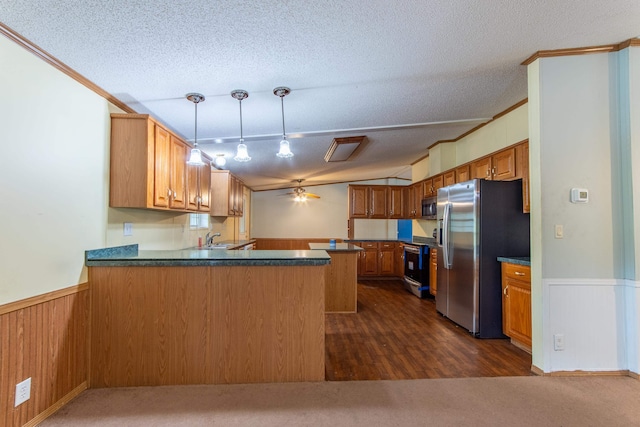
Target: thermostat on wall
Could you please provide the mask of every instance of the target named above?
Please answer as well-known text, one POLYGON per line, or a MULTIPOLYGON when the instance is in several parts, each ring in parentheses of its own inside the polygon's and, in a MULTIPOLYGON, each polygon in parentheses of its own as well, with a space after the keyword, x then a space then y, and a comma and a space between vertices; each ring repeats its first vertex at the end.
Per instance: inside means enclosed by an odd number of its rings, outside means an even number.
POLYGON ((570 197, 570 201, 573 203, 587 203, 589 198, 588 191, 587 189, 577 188, 572 188, 571 190, 570 197))

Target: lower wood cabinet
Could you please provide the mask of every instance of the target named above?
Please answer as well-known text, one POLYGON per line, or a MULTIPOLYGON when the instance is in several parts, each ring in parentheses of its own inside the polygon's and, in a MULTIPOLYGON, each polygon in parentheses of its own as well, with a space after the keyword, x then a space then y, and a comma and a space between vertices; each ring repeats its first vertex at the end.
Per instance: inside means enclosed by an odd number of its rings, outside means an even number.
POLYGON ((531 291, 530 268, 531 267, 502 262, 502 303, 503 325, 503 333, 511 338, 513 343, 531 352, 531 291))
POLYGON ((397 260, 399 243, 386 241, 356 241, 351 242, 365 250, 358 252, 358 276, 371 276, 369 277, 380 276, 388 277, 395 276, 401 276, 403 273, 403 268, 399 271, 399 264, 397 260))

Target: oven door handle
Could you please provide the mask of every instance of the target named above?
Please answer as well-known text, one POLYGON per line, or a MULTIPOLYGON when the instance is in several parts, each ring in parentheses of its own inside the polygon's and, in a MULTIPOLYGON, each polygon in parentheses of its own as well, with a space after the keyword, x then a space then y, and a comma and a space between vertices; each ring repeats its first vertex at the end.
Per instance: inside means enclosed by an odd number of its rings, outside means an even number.
POLYGON ((411 253, 416 254, 420 254, 420 249, 418 248, 407 246, 405 246, 405 251, 411 253))

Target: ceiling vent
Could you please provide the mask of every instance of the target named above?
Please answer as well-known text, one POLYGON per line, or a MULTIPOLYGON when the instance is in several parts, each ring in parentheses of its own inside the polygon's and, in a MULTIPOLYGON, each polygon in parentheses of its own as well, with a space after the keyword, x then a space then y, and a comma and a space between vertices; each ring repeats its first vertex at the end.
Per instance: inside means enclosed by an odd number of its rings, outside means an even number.
POLYGON ((334 138, 324 158, 326 162, 339 162, 348 160, 359 146, 365 140, 366 136, 352 136, 354 137, 334 138))

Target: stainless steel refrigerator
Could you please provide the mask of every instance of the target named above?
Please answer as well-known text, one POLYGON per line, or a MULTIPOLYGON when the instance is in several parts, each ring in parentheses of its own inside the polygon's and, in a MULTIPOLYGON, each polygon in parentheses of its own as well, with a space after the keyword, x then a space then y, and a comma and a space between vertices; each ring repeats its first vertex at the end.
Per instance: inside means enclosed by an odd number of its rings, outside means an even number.
POLYGON ((501 266, 497 260, 498 256, 530 256, 530 234, 529 215, 522 212, 522 181, 489 181, 477 179, 438 189, 437 204, 438 246, 437 256, 438 260, 436 310, 479 338, 503 338, 502 327, 501 266))

